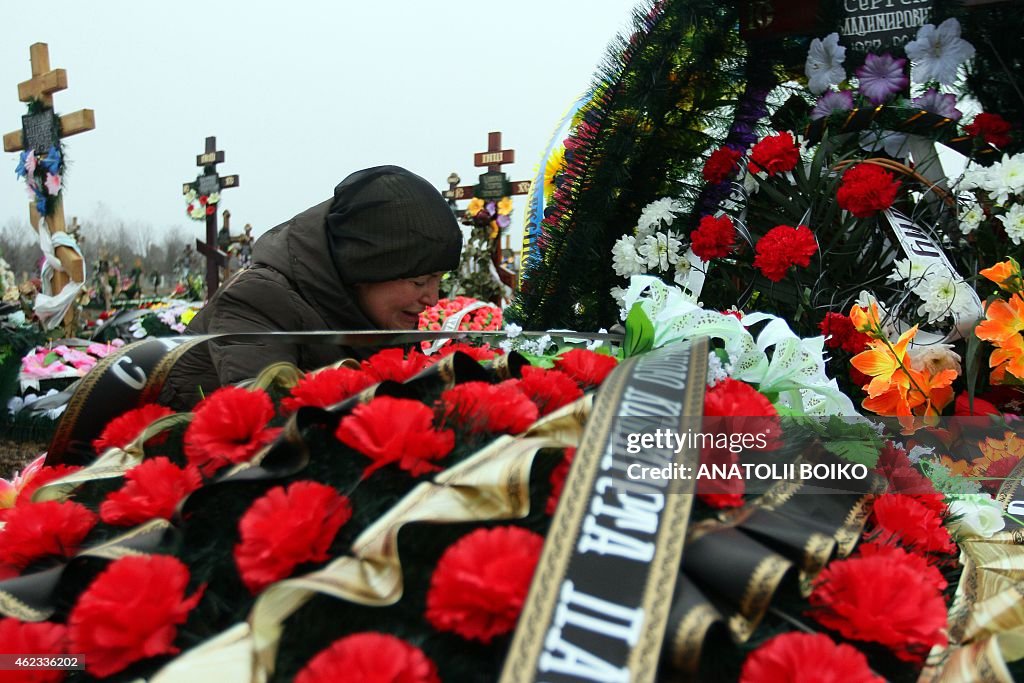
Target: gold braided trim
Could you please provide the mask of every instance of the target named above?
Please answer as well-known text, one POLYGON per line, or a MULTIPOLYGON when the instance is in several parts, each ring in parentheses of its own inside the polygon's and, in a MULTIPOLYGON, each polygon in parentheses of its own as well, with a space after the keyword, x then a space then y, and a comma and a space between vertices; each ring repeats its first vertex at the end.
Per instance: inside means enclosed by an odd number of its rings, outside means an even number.
POLYGON ((814 532, 808 538, 803 549, 801 571, 806 578, 813 578, 824 568, 836 547, 837 543, 835 539, 820 533, 814 532))
POLYGON ((672 638, 671 657, 674 668, 685 673, 696 674, 698 670, 703 644, 707 636, 707 632, 714 623, 723 621, 721 614, 708 603, 701 603, 688 612, 677 628, 672 638))
POLYGON ((4 616, 14 618, 24 622, 38 622, 45 621, 53 614, 53 610, 37 610, 29 606, 8 592, 0 590, 0 613, 4 616))
POLYGON ((288 390, 293 387, 304 377, 304 373, 293 364, 286 361, 281 361, 270 365, 263 369, 251 384, 246 387, 251 391, 255 389, 266 390, 274 386, 288 390))
POLYGON ((843 524, 833 535, 837 544, 839 557, 846 557, 852 552, 860 538, 870 512, 870 505, 876 496, 873 492, 860 497, 849 512, 843 524))
POLYGON ((751 635, 763 617, 774 594, 786 573, 794 565, 781 556, 773 554, 762 559, 751 574, 743 596, 739 604, 739 612, 730 617, 729 626, 733 637, 739 642, 745 642, 751 635))

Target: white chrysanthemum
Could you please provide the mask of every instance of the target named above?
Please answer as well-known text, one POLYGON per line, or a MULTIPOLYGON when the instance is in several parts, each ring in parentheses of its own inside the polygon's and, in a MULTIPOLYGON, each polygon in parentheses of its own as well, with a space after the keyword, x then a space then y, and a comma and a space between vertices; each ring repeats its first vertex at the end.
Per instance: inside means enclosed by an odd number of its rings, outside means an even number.
POLYGON ((643 243, 637 250, 641 256, 646 259, 646 265, 650 268, 659 268, 663 272, 667 273, 671 265, 677 264, 681 256, 680 252, 682 245, 681 241, 672 233, 660 232, 645 238, 643 243))
POLYGON ((962 234, 967 235, 975 231, 980 224, 984 219, 984 212, 980 205, 975 202, 966 205, 966 210, 962 212, 959 218, 959 226, 962 234))
POLYGON ((930 324, 953 314, 961 315, 968 313, 973 302, 972 291, 966 282, 957 280, 949 270, 943 272, 932 270, 913 291, 922 299, 922 304, 918 309, 917 314, 926 316, 930 324))
POLYGON ((676 214, 685 211, 682 203, 675 199, 665 197, 651 203, 642 210, 637 226, 637 238, 643 239, 650 235, 660 227, 663 222, 665 226, 671 225, 676 214))
POLYGON ((688 285, 690 275, 691 265, 688 259, 684 258, 680 258, 675 265, 675 269, 673 281, 681 287, 685 287, 688 285))
POLYGON ((891 282, 897 282, 910 281, 912 285, 920 281, 920 279, 926 275, 927 266, 920 263, 914 264, 908 259, 900 259, 893 262, 893 271, 886 279, 891 282))
POLYGON ((732 365, 727 363, 724 364, 716 353, 710 353, 708 357, 707 387, 712 388, 721 382, 729 378, 732 370, 732 365))
POLYGON ((808 78, 808 88, 814 94, 819 95, 828 89, 830 85, 841 83, 847 76, 843 64, 845 57, 846 48, 839 45, 839 33, 831 33, 824 40, 815 39, 811 42, 805 67, 805 73, 808 78))
POLYGON ((1006 214, 998 217, 1004 228, 1008 236, 1015 245, 1019 245, 1024 237, 1024 205, 1020 204, 1012 204, 1006 214))
POLYGON ((1008 201, 1010 195, 1024 195, 1024 153, 1012 156, 1004 155, 1002 160, 992 165, 988 172, 987 179, 988 183, 986 188, 993 199, 1002 205, 1008 201))
POLYGON ((522 332, 523 328, 515 323, 509 322, 505 324, 505 331, 508 339, 512 339, 518 337, 522 332))
POLYGON ((905 53, 913 62, 912 77, 914 82, 924 83, 937 81, 942 84, 951 84, 955 81, 959 65, 974 55, 975 49, 970 43, 960 38, 961 30, 959 22, 954 18, 948 18, 936 28, 932 23, 921 26, 915 39, 905 45, 905 53))
POLYGON ((636 274, 644 274, 647 270, 646 259, 639 254, 636 247, 636 239, 632 236, 624 236, 615 242, 612 249, 613 261, 613 268, 616 274, 623 277, 629 277, 636 274))

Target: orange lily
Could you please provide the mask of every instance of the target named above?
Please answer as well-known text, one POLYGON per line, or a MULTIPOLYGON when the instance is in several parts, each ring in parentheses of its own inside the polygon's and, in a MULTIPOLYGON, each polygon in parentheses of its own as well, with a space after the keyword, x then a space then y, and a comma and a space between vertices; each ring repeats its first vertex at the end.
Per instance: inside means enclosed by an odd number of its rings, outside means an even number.
POLYGON ((1018 293, 1022 291, 1022 276, 1020 266, 1013 258, 1008 258, 1006 261, 996 264, 989 268, 979 271, 981 275, 998 285, 1000 289, 1013 293, 1018 293))
POLYGON ((851 308, 849 316, 855 328, 859 332, 864 333, 876 338, 881 332, 881 326, 879 313, 876 302, 872 298, 867 309, 855 304, 851 308))
POLYGON ((866 388, 870 398, 875 398, 888 390, 894 381, 903 386, 908 385, 908 379, 903 372, 900 377, 897 372, 910 366, 905 360, 907 347, 919 328, 915 326, 901 335, 895 345, 891 345, 887 340, 875 340, 870 342, 870 348, 854 357, 851 362, 856 369, 873 378, 866 388))
POLYGON ((990 368, 1003 369, 999 379, 1005 378, 1003 373, 1007 372, 1024 381, 1024 338, 1019 334, 997 343, 997 347, 990 356, 989 364, 990 368))
POLYGON ((1007 301, 998 300, 992 301, 985 311, 986 319, 977 326, 975 333, 979 339, 992 342, 1002 342, 1012 337, 1024 329, 1024 299, 1018 292, 1007 301))

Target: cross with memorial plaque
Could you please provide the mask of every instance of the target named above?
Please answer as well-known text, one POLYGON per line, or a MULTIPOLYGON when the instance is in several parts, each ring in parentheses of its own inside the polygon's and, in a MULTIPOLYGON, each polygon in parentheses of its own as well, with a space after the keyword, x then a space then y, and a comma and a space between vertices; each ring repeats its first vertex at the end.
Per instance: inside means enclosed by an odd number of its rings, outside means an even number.
MULTIPOLYGON (((67 75, 64 69, 50 69, 48 47, 46 43, 36 43, 30 46, 30 57, 32 78, 17 85, 19 100, 33 105, 30 113, 22 117, 22 128, 3 135, 3 146, 5 152, 34 151, 37 159, 45 157, 50 149, 59 146, 60 139, 94 129, 95 119, 93 109, 83 109, 58 117, 53 111, 53 93, 67 89, 67 75)), ((57 244, 54 253, 60 261, 63 270, 53 272, 50 282, 53 293, 59 293, 69 281, 84 282, 84 262, 80 254, 70 247, 57 244)), ((63 204, 59 195, 45 215, 46 224, 51 235, 66 232, 63 204)), ((30 203, 30 223, 37 231, 41 216, 35 201, 30 203)), ((65 323, 70 324, 74 316, 74 309, 70 308, 65 315, 65 323)))
MULTIPOLYGON (((197 166, 202 167, 203 171, 193 182, 183 184, 183 195, 193 190, 201 197, 208 197, 228 188, 239 187, 239 175, 219 176, 215 166, 224 161, 224 151, 216 151, 216 137, 206 137, 204 153, 197 155, 197 166)), ((219 268, 228 268, 227 254, 218 248, 217 243, 218 223, 216 210, 208 210, 206 217, 206 241, 196 239, 197 250, 206 257, 207 263, 206 273, 207 297, 212 297, 219 286, 219 268)))
MULTIPOLYGON (((501 166, 515 162, 515 150, 501 150, 501 132, 489 132, 488 137, 488 146, 487 151, 474 154, 474 167, 486 167, 487 171, 479 176, 477 185, 455 187, 451 185, 449 190, 443 192, 443 196, 451 202, 476 198, 486 200, 497 200, 508 196, 529 194, 531 181, 509 181, 507 175, 501 171, 501 166)), ((500 279, 506 286, 514 288, 516 284, 516 275, 505 268, 500 239, 496 239, 493 246, 492 259, 500 279)))

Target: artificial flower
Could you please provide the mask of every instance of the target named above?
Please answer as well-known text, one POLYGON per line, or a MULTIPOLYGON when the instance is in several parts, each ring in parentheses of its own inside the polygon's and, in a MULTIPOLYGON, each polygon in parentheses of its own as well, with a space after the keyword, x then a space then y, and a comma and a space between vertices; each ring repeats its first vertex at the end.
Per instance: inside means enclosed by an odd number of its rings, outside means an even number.
POLYGON ((888 441, 881 450, 874 470, 886 479, 889 491, 895 493, 912 494, 931 494, 935 492, 933 484, 918 469, 914 467, 905 449, 888 441))
POLYGON ((376 382, 386 381, 403 382, 407 381, 432 364, 431 358, 415 350, 410 350, 407 357, 403 349, 399 348, 393 348, 380 351, 361 363, 362 370, 376 382))
POLYGON ((454 447, 454 433, 448 429, 434 429, 433 424, 434 413, 430 408, 415 400, 382 396, 373 399, 370 403, 356 406, 351 414, 341 420, 336 431, 336 437, 343 443, 365 455, 374 462, 363 471, 364 478, 380 468, 390 464, 396 464, 413 476, 417 476, 442 469, 434 462, 447 456, 454 447))
MULTIPOLYGON (((872 557, 879 557, 888 558, 896 561, 911 569, 924 585, 928 586, 941 593, 947 589, 948 582, 938 567, 922 555, 910 552, 903 548, 896 545, 871 542, 862 542, 857 547, 856 556, 861 558, 872 557)), ((918 496, 924 505, 928 498, 937 501, 937 506, 932 507, 938 514, 945 511, 944 497, 940 495, 918 496)))
POLYGON ((845 172, 836 195, 839 206, 859 218, 867 218, 891 207, 901 186, 900 182, 889 172, 874 164, 860 163, 845 172))
POLYGON ((646 259, 637 251, 636 238, 628 234, 618 239, 613 246, 612 251, 613 260, 612 265, 614 272, 618 275, 624 277, 645 273, 647 269, 646 259))
POLYGON ((831 33, 823 39, 814 38, 811 43, 805 65, 805 73, 808 78, 808 89, 814 94, 818 95, 822 93, 832 85, 841 83, 847 76, 843 65, 845 57, 846 47, 839 45, 839 33, 831 33))
POLYGON ((439 349, 436 355, 438 359, 451 355, 457 352, 467 355, 474 360, 481 363, 492 360, 500 354, 499 350, 493 349, 487 343, 477 346, 462 342, 457 343, 447 343, 439 349))
POLYGON ((311 659, 295 678, 295 683, 335 683, 339 681, 357 681, 361 683, 441 683, 435 665, 419 648, 391 635, 374 632, 363 632, 341 638, 311 659))
POLYGON ((1014 203, 1006 213, 997 217, 1002 224, 1007 235, 1015 245, 1019 245, 1024 239, 1024 204, 1020 204, 1014 203))
POLYGON ((449 547, 440 558, 432 576, 427 596, 426 618, 433 627, 441 631, 451 631, 467 639, 489 644, 494 638, 512 632, 524 605, 532 577, 544 543, 540 535, 520 527, 507 526, 471 532, 449 547))
POLYGON ((51 145, 44 157, 39 160, 39 165, 49 174, 57 174, 60 169, 62 158, 61 150, 56 145, 51 145))
POLYGON ((777 135, 765 137, 753 146, 750 153, 751 169, 755 172, 765 171, 770 176, 791 171, 795 168, 800 159, 799 148, 790 133, 784 131, 777 135))
POLYGON ((375 383, 375 379, 367 373, 346 367, 328 368, 304 376, 290 391, 290 396, 283 399, 281 403, 284 412, 291 413, 304 406, 312 406, 324 408, 334 405, 375 383))
POLYGON ((988 268, 980 270, 979 274, 998 285, 1001 290, 1014 293, 1024 290, 1024 280, 1022 280, 1022 275, 1020 266, 1014 258, 1008 256, 1007 260, 996 264, 988 268))
POLYGON ((472 433, 488 432, 518 434, 529 428, 538 417, 538 407, 516 385, 515 381, 493 385, 485 382, 473 381, 459 384, 441 394, 440 401, 444 417, 472 433))
POLYGON ((974 537, 989 538, 1006 526, 1001 506, 991 496, 978 495, 968 497, 962 497, 952 501, 949 506, 949 530, 959 537, 974 537))
POLYGON ((964 391, 957 395, 954 404, 954 416, 961 417, 972 417, 992 415, 998 416, 1002 413, 994 404, 978 396, 971 397, 964 391))
POLYGON ((965 209, 960 213, 959 220, 959 226, 962 234, 968 235, 974 232, 986 217, 983 208, 976 202, 970 202, 965 205, 965 209))
POLYGON ((876 105, 885 103, 894 95, 908 86, 909 80, 903 70, 906 64, 906 59, 900 58, 894 58, 888 53, 878 55, 871 53, 867 55, 863 65, 857 69, 856 73, 858 77, 860 93, 872 103, 876 105))
POLYGON ((951 344, 936 343, 925 346, 912 346, 908 351, 907 357, 909 358, 911 367, 916 370, 925 371, 932 375, 936 374, 945 370, 953 370, 958 376, 962 371, 960 355, 955 352, 951 344))
POLYGON ((894 493, 881 495, 875 499, 873 510, 875 529, 865 534, 881 543, 894 544, 898 543, 912 551, 926 555, 935 554, 950 554, 956 551, 956 547, 943 524, 943 518, 912 496, 894 493))
POLYGON ((736 231, 731 219, 726 215, 715 217, 710 215, 702 217, 696 230, 691 233, 691 248, 696 255, 706 262, 714 258, 721 258, 727 256, 734 247, 736 239, 736 231))
POLYGON ((773 637, 750 654, 744 662, 739 681, 745 683, 884 683, 885 679, 872 672, 864 655, 854 647, 846 644, 836 644, 827 635, 792 632, 773 637))
POLYGON ((915 82, 920 83, 936 82, 949 85, 955 82, 959 65, 972 57, 976 49, 969 43, 960 38, 961 28, 957 18, 948 18, 937 27, 932 24, 926 24, 920 27, 914 40, 907 43, 904 47, 905 53, 913 62, 912 74, 915 82))
POLYGON ((765 277, 774 282, 782 281, 791 266, 807 267, 810 263, 810 259, 818 250, 817 242, 813 234, 807 226, 800 225, 795 228, 787 225, 779 225, 768 231, 756 244, 754 265, 765 277))
POLYGON ((136 661, 160 655, 175 654, 181 650, 174 645, 178 626, 185 623, 189 612, 199 603, 203 590, 199 589, 189 597, 184 596, 190 577, 188 567, 175 557, 164 555, 125 556, 110 563, 80 595, 69 616, 70 651, 83 654, 87 671, 94 676, 105 677, 123 670, 136 661))
POLYGON ((962 112, 956 108, 957 101, 955 95, 945 93, 941 93, 934 88, 930 88, 922 95, 913 99, 912 103, 927 112, 934 113, 957 122, 962 116, 962 112))
POLYGON ((879 643, 889 649, 901 660, 920 663, 934 646, 946 644, 947 609, 941 593, 934 585, 934 578, 921 573, 920 564, 907 560, 904 554, 890 552, 833 561, 816 578, 809 600, 813 608, 810 614, 821 624, 848 639, 879 643))
POLYGON ((964 130, 973 137, 979 137, 986 143, 991 144, 999 148, 1004 148, 1012 142, 1012 138, 1009 134, 1012 126, 1007 120, 995 113, 982 112, 976 115, 972 122, 964 126, 964 130))
POLYGON ((100 507, 100 517, 105 523, 117 526, 133 526, 155 518, 171 519, 179 502, 202 485, 201 473, 193 466, 188 466, 183 469, 176 466, 167 458, 162 456, 146 460, 126 472, 124 487, 107 495, 100 507))
POLYGON ((31 177, 35 171, 37 161, 35 155, 34 149, 30 150, 25 150, 20 154, 18 163, 15 170, 16 174, 19 178, 31 177))
POLYGON ((47 191, 51 196, 55 196, 61 191, 61 176, 51 173, 47 173, 44 184, 47 191))
MULTIPOLYGON (((25 657, 38 657, 43 658, 67 654, 66 640, 68 631, 64 625, 48 622, 23 622, 13 618, 2 618, 0 622, 0 642, 9 659, 13 659, 15 654, 25 657)), ((27 668, 19 670, 5 666, 5 670, 0 670, 0 683, 56 683, 64 679, 66 671, 54 668, 31 670, 27 668)))
POLYGON ((968 315, 974 310, 977 302, 973 290, 968 283, 957 276, 949 268, 931 268, 914 288, 914 293, 923 301, 917 311, 918 315, 926 316, 929 324, 948 316, 960 317, 968 315))
POLYGON ((853 109, 853 97, 851 91, 828 91, 819 98, 811 112, 810 117, 813 120, 825 118, 835 113, 842 112, 847 112, 853 109))
POLYGON ((829 348, 840 349, 851 354, 855 354, 865 350, 870 340, 868 336, 856 330, 849 316, 834 312, 828 312, 818 327, 825 336, 825 343, 829 348))
MULTIPOLYGON (((98 438, 93 441, 93 448, 99 455, 112 448, 122 449, 137 438, 145 428, 155 421, 166 416, 174 414, 172 409, 152 403, 127 411, 107 424, 98 438)), ((147 440, 145 446, 156 446, 166 442, 167 434, 161 434, 147 440)))
POLYGON ((739 168, 739 161, 742 157, 742 152, 726 146, 714 150, 704 164, 702 174, 705 180, 710 184, 719 184, 734 177, 739 168))
POLYGON ((550 493, 546 502, 545 511, 548 515, 553 515, 560 499, 576 452, 576 448, 566 448, 562 458, 559 463, 552 471, 549 477, 550 493))
POLYGON ((573 349, 560 355, 555 361, 555 368, 565 373, 574 380, 586 388, 599 386, 617 365, 618 361, 612 356, 584 349, 573 349))
POLYGON ((228 386, 216 390, 200 402, 194 409, 194 417, 184 434, 184 451, 189 463, 198 467, 204 476, 211 476, 223 467, 248 461, 262 448, 274 440, 280 432, 280 428, 271 428, 266 425, 274 416, 273 402, 263 390, 250 391, 240 387, 228 386))
POLYGON ((98 521, 96 515, 83 505, 70 501, 47 501, 18 506, 9 510, 6 516, 6 524, 0 531, 0 565, 6 565, 20 571, 38 560, 50 557, 70 558, 74 556, 83 541, 98 521))
POLYGON ((328 551, 339 529, 351 518, 352 510, 348 499, 329 486, 311 481, 297 481, 286 487, 280 486, 274 487, 252 504, 239 521, 239 540, 234 549, 234 558, 244 585, 255 595, 272 583, 290 576, 296 566, 308 562, 322 562, 329 559, 328 551))
POLYGON ((674 233, 658 232, 644 238, 637 250, 641 257, 645 259, 648 268, 658 268, 663 272, 668 272, 670 265, 674 265, 680 260, 682 243, 674 233))
POLYGON ((663 224, 667 226, 672 224, 676 214, 684 210, 682 203, 678 200, 666 197, 650 203, 642 210, 637 226, 638 237, 645 237, 652 234, 663 224))
POLYGON ((523 392, 537 406, 539 416, 546 415, 582 397, 583 393, 577 383, 567 374, 558 370, 549 370, 532 366, 526 366, 522 370, 518 385, 519 390, 523 392))

